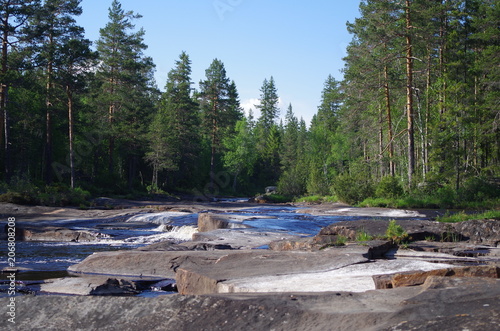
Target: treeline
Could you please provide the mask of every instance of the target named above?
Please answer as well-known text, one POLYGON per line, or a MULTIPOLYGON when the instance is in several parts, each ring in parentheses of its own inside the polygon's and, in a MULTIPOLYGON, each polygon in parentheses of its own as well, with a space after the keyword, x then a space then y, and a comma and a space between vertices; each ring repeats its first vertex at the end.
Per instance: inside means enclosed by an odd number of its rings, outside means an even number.
POLYGON ((0 84, 2 191, 40 189, 46 194, 57 194, 55 187, 81 188, 99 194, 184 192, 202 197, 224 194, 253 194, 270 185, 278 185, 280 193, 289 196, 312 195, 335 195, 343 201, 354 203, 373 196, 390 197, 433 193, 471 200, 498 198, 498 189, 494 184, 500 168, 499 56, 500 52, 498 1, 387 1, 361 1, 361 17, 347 26, 353 37, 345 59, 344 80, 339 82, 329 75, 325 83, 321 102, 310 126, 295 116, 291 104, 285 111, 284 120, 280 120, 278 89, 273 77, 266 78, 260 90, 259 116, 255 119, 252 110, 246 116, 241 108, 236 83, 229 78, 222 61, 215 58, 196 88, 191 80, 191 62, 188 54, 182 52, 169 73, 164 93, 157 88, 153 77, 155 65, 145 54, 144 31, 133 24, 141 16, 125 10, 114 0, 109 10, 109 22, 102 28, 94 49, 75 20, 81 13, 80 0, 35 0, 21 2, 1 1, 1 33, 2 43, 0 84))

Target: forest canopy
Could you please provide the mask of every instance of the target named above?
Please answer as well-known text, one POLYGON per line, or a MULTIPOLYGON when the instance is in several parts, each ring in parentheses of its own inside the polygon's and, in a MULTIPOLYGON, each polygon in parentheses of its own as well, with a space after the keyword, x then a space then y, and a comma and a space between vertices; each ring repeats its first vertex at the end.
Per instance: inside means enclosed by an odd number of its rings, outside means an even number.
POLYGON ((258 118, 242 109, 236 84, 220 59, 214 59, 197 85, 192 81, 191 60, 188 53, 182 51, 168 74, 163 93, 154 82, 155 63, 145 53, 144 30, 135 27, 141 15, 124 9, 117 0, 112 1, 107 22, 96 41, 87 40, 76 19, 82 12, 79 0, 32 0, 19 2, 0 1, 1 33, 2 43, 0 85, 0 201, 53 204, 84 203, 89 195, 188 194, 206 198, 223 194, 248 196, 263 191, 265 186, 277 186, 280 194, 287 197, 312 196, 333 196, 337 200, 353 204, 435 207, 478 206, 498 206, 500 178, 500 10, 498 0, 452 0, 434 1, 412 0, 361 0, 359 17, 345 26, 353 37, 344 59, 343 80, 339 82, 326 72, 321 101, 310 125, 295 116, 292 103, 285 109, 279 109, 279 84, 272 76, 263 78, 257 110, 258 118))

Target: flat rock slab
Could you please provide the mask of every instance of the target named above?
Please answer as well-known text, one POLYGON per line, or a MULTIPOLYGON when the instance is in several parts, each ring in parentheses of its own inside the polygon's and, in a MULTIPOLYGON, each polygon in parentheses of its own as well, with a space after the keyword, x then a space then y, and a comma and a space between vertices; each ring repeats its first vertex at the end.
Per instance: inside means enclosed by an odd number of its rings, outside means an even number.
MULTIPOLYGON (((260 231, 253 229, 219 229, 207 232, 200 232, 193 234, 192 240, 193 242, 217 244, 229 245, 234 249, 253 249, 269 245, 271 242, 285 240, 296 240, 301 237, 297 235, 283 234, 272 232, 260 231)), ((184 245, 191 245, 191 243, 187 243, 184 245)))
POLYGON ((135 288, 134 284, 128 280, 105 277, 94 276, 92 277, 80 277, 56 279, 48 283, 42 284, 40 290, 42 292, 75 295, 96 295, 100 296, 131 295, 135 295, 139 293, 135 288))
POLYGON ((131 276, 142 277, 140 276, 171 278, 175 278, 175 270, 181 266, 188 266, 192 264, 204 266, 212 264, 227 253, 223 251, 147 251, 129 250, 131 251, 119 251, 94 253, 81 262, 68 268, 68 271, 79 274, 97 274, 110 275, 131 276))
POLYGON ((385 261, 379 260, 371 263, 354 264, 350 264, 337 269, 317 272, 312 271, 292 274, 270 275, 255 277, 246 277, 235 279, 228 279, 217 284, 217 293, 248 292, 276 292, 280 293, 289 292, 325 292, 340 291, 363 292, 376 289, 376 285, 373 279, 373 275, 379 275, 387 273, 419 270, 423 272, 452 266, 445 264, 399 260, 385 261))
POLYGON ((384 290, 377 290, 361 293, 339 292, 316 294, 232 294, 201 296, 189 296, 173 295, 154 298, 120 297, 88 297, 28 296, 16 300, 16 324, 9 323, 7 317, 9 298, 0 298, 0 314, 6 318, 0 319, 0 329, 37 330, 199 330, 351 330, 420 330, 433 331, 466 329, 473 331, 497 330, 500 322, 500 280, 431 278, 427 280, 425 286, 384 290))

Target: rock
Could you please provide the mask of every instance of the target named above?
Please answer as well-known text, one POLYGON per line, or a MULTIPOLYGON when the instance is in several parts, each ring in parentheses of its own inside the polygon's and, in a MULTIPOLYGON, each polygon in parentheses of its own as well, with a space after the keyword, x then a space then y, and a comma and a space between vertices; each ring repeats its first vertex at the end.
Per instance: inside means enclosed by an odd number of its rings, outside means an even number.
POLYGON ((77 295, 115 296, 130 295, 135 295, 139 293, 135 288, 132 282, 127 280, 104 277, 92 276, 94 277, 78 277, 57 279, 52 282, 43 284, 41 286, 41 292, 62 294, 77 295))
POLYGON ((250 198, 248 202, 253 203, 263 204, 270 203, 269 198, 265 195, 261 195, 254 197, 250 198))
POLYGON ((76 230, 71 230, 66 228, 56 227, 21 227, 16 229, 16 239, 26 241, 48 241, 71 242, 89 242, 94 241, 104 236, 102 234, 88 231, 76 230))
MULTIPOLYGON (((325 248, 332 244, 334 245, 337 239, 336 234, 331 236, 319 236, 304 238, 293 238, 291 239, 274 241, 269 244, 269 248, 274 251, 292 251, 296 250, 305 251, 317 251, 325 248)), ((384 240, 373 240, 369 241, 356 243, 349 243, 349 245, 358 245, 369 248, 366 257, 372 259, 383 258, 387 252, 389 252, 394 246, 391 242, 384 240)))
MULTIPOLYGON (((327 250, 319 252, 302 252, 298 251, 286 252, 262 251, 243 251, 237 254, 232 251, 211 264, 210 267, 194 264, 187 266, 181 266, 177 269, 176 278, 179 294, 203 294, 225 292, 241 292, 245 286, 238 286, 238 281, 245 280, 246 283, 258 283, 263 286, 255 292, 268 292, 265 287, 267 282, 264 278, 269 277, 300 274, 306 276, 301 285, 305 291, 310 283, 314 283, 315 273, 333 270, 350 265, 369 261, 364 255, 368 252, 367 248, 356 247, 342 250, 327 250)), ((290 291, 297 290, 290 287, 290 291)))
POLYGON ((477 277, 496 278, 500 278, 500 268, 495 266, 474 266, 470 267, 461 267, 441 269, 426 271, 414 271, 391 274, 392 275, 377 275, 373 277, 377 289, 395 288, 400 287, 421 285, 425 283, 428 278, 433 276, 446 277, 477 277))
POLYGON ((94 253, 78 264, 73 265, 68 268, 69 272, 77 274, 92 274, 113 275, 141 277, 141 276, 167 278, 175 278, 175 271, 181 266, 189 266, 193 264, 204 266, 212 264, 220 258, 225 255, 227 251, 145 251, 132 250, 128 251, 119 251, 94 253))
POLYGON ((240 228, 247 228, 250 227, 241 223, 247 218, 244 216, 232 215, 228 215, 209 213, 200 213, 198 217, 198 232, 206 232, 215 230, 219 229, 240 228))
MULTIPOLYGON (((459 252, 463 250, 459 248, 453 249, 448 253, 421 251, 416 251, 409 249, 400 249, 396 248, 388 251, 385 255, 386 258, 400 258, 433 262, 440 262, 458 264, 466 265, 467 264, 479 264, 477 263, 485 264, 500 265, 500 256, 495 255, 487 256, 481 256, 475 257, 463 256, 459 252)), ((459 247, 463 244, 455 244, 459 247)))
POLYGON ((292 238, 292 239, 272 241, 269 245, 269 248, 274 251, 292 251, 299 250, 310 251, 318 249, 317 245, 313 243, 311 238, 307 237, 308 238, 292 238))
POLYGON ((186 246, 190 246, 194 244, 228 245, 233 249, 252 249, 261 248, 271 244, 271 242, 281 240, 293 240, 300 237, 299 236, 273 232, 269 232, 252 229, 220 229, 208 232, 200 232, 193 234, 191 243, 187 242, 179 245, 186 246))
MULTIPOLYGON (((429 277, 423 286, 371 291, 361 293, 343 292, 321 293, 224 294, 200 296, 167 295, 154 298, 116 297, 26 296, 16 302, 16 328, 20 330, 32 330, 35 324, 51 330, 203 330, 346 330, 423 330, 427 331, 458 330, 482 331, 487 330, 497 330, 500 323, 500 308, 497 301, 500 296, 500 280, 477 278, 453 278, 429 277)), ((0 298, 0 313, 6 317, 0 320, 0 328, 7 330, 13 327, 6 314, 9 297, 0 298)))
POLYGON ((137 248, 138 251, 185 251, 189 250, 189 248, 184 246, 181 246, 174 242, 170 241, 166 240, 168 241, 163 241, 152 244, 142 247, 137 248))
POLYGON ((488 220, 472 220, 454 224, 453 227, 462 237, 467 238, 470 242, 475 243, 490 245, 496 247, 498 247, 500 243, 500 220, 496 219, 492 219, 488 220))
POLYGON ((265 189, 266 194, 270 194, 278 192, 277 191, 277 186, 267 186, 265 189))

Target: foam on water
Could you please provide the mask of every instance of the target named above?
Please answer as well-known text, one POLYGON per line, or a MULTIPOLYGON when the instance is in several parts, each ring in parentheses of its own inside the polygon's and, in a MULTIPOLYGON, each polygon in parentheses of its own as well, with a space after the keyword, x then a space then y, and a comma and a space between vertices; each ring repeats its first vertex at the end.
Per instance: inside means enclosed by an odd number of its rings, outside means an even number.
POLYGON ((136 215, 127 220, 127 222, 140 222, 158 224, 168 224, 173 222, 176 218, 180 218, 185 217, 193 213, 181 212, 161 212, 159 213, 152 213, 136 215))

